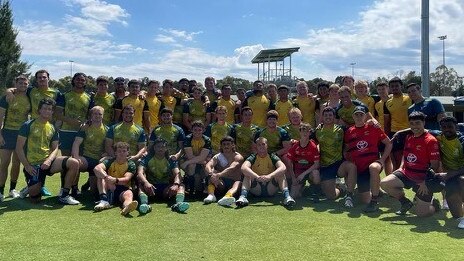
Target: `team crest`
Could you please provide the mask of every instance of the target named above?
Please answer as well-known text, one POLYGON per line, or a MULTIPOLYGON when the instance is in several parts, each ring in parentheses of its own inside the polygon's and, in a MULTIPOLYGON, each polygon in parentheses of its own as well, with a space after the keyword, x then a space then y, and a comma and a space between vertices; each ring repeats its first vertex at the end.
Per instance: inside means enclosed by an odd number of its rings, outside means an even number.
POLYGON ((410 152, 407 156, 407 161, 411 163, 413 163, 417 161, 417 156, 415 154, 411 153, 410 152))
POLYGON ((365 150, 363 149, 367 148, 368 144, 366 141, 362 140, 360 141, 356 144, 357 149, 360 150, 365 150))

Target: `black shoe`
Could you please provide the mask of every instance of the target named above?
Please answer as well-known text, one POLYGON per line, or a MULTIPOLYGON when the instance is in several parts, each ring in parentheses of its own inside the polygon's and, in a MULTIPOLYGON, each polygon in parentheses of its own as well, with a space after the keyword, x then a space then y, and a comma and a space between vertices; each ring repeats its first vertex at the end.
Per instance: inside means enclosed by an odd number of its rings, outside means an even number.
POLYGON ((84 192, 89 190, 90 188, 90 186, 89 181, 85 182, 81 187, 81 192, 84 192))
POLYGON ((441 207, 440 203, 438 199, 434 198, 432 201, 432 207, 433 205, 435 209, 435 213, 439 212, 441 208, 441 207))
POLYGON ((379 205, 378 207, 379 203, 376 201, 370 201, 368 205, 365 207, 364 212, 367 213, 371 213, 379 211, 379 205))
POLYGON ((414 204, 408 199, 406 199, 407 201, 401 205, 400 211, 399 209, 397 212, 394 212, 398 215, 406 215, 407 212, 412 208, 414 204))
POLYGON ((320 198, 319 198, 318 194, 312 194, 311 197, 310 197, 313 203, 318 203, 320 202, 320 198))

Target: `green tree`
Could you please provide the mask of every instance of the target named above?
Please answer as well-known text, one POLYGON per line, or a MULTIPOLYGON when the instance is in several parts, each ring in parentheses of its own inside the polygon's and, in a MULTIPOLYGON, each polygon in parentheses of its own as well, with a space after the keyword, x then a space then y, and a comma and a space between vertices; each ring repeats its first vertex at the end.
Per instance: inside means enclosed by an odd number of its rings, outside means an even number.
POLYGON ((216 84, 218 88, 221 88, 222 86, 227 84, 231 85, 232 89, 232 93, 235 93, 238 88, 243 88, 246 90, 248 90, 252 88, 252 83, 249 81, 244 79, 232 77, 233 76, 227 76, 222 79, 219 80, 218 79, 216 84))
POLYGON ((377 91, 376 85, 381 82, 385 82, 388 83, 388 79, 384 77, 376 77, 378 78, 369 83, 369 93, 372 94, 378 94, 377 91))
POLYGON ((444 65, 439 65, 434 72, 430 74, 430 96, 450 96, 454 93, 452 92, 458 90, 462 87, 463 80, 457 73, 453 68, 449 68, 444 65))
POLYGON ((14 80, 17 76, 24 73, 29 69, 30 65, 24 62, 21 62, 20 59, 22 48, 16 41, 16 39, 18 32, 13 26, 13 18, 9 0, 0 0, 0 88, 10 87, 13 86, 14 80))
POLYGON ((403 80, 404 84, 404 87, 411 83, 417 83, 417 84, 421 85, 421 77, 420 75, 416 75, 416 72, 414 71, 410 71, 405 77, 403 80))

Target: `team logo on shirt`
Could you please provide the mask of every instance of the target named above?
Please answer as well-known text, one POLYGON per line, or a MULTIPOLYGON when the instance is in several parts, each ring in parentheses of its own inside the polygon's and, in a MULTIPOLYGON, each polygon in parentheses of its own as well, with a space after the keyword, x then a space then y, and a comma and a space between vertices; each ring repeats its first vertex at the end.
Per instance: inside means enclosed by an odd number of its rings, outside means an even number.
POLYGON ((362 140, 360 141, 356 144, 356 146, 358 150, 362 150, 366 148, 367 148, 368 144, 366 141, 362 140))
POLYGON ((419 151, 421 150, 421 145, 416 145, 416 150, 419 151))
POLYGON ((411 163, 413 163, 417 161, 417 156, 415 154, 411 153, 410 152, 407 156, 407 161, 411 163))

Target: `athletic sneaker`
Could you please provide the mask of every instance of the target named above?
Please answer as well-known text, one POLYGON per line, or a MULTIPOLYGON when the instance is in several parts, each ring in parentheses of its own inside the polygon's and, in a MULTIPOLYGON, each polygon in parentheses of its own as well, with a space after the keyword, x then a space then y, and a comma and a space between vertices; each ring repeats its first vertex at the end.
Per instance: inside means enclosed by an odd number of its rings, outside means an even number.
POLYGON ((81 191, 84 192, 88 190, 89 190, 90 186, 88 179, 81 187, 81 191))
POLYGON ((21 198, 25 198, 27 197, 29 192, 28 193, 28 188, 27 186, 25 187, 22 189, 21 189, 19 193, 20 197, 21 198))
POLYGON ((294 206, 296 202, 295 201, 291 196, 289 196, 285 198, 283 203, 285 207, 288 207, 289 208, 294 206))
POLYGON ((319 195, 316 193, 312 193, 310 197, 314 204, 315 203, 319 203, 320 201, 319 195))
POLYGON ((376 201, 370 201, 366 207, 365 206, 364 212, 367 213, 371 213, 379 211, 379 203, 376 201))
POLYGON ((81 203, 75 199, 70 195, 68 195, 64 197, 59 197, 59 202, 63 204, 70 205, 77 205, 81 203))
POLYGON ((235 203, 238 208, 239 206, 239 208, 248 206, 249 202, 245 196, 240 196, 238 200, 235 203))
POLYGON ((441 208, 441 207, 440 203, 438 199, 433 198, 431 203, 432 205, 432 207, 433 205, 435 209, 435 213, 439 212, 441 208))
POLYGON ((464 217, 458 218, 459 221, 458 228, 463 229, 464 229, 464 217))
POLYGON ((11 190, 10 189, 9 196, 14 199, 15 199, 20 197, 20 193, 15 189, 11 190))
POLYGON ((234 197, 228 197, 224 196, 226 197, 221 198, 218 202, 219 205, 224 206, 230 206, 236 202, 236 201, 234 197))
POLYGON ((4 198, 4 195, 0 193, 0 202, 3 202, 4 198))
POLYGON ((345 196, 344 202, 344 206, 347 208, 353 208, 354 206, 353 200, 351 196, 345 196))
POLYGON ((203 200, 204 204, 210 204, 216 202, 217 200, 215 196, 215 195, 210 194, 203 200))
POLYGON ((145 214, 151 211, 151 209, 152 209, 150 205, 146 204, 141 204, 139 207, 139 211, 141 214, 145 214))
POLYGON ((131 202, 121 210, 121 215, 125 215, 124 216, 128 214, 136 209, 137 209, 138 205, 138 202, 137 201, 133 201, 131 202))
POLYGON ((177 212, 181 213, 185 213, 189 208, 189 203, 187 202, 179 202, 171 206, 171 210, 177 212))
POLYGON ((449 207, 446 199, 444 199, 442 205, 441 209, 444 210, 449 210, 449 207))
POLYGON ((408 199, 407 200, 406 198, 407 202, 403 203, 400 208, 401 209, 396 212, 394 212, 398 215, 406 215, 407 212, 412 208, 414 204, 408 199))
POLYGON ((102 200, 100 200, 98 204, 94 207, 94 210, 98 212, 106 209, 109 209, 111 206, 108 201, 102 200))
POLYGON ((45 187, 43 187, 42 186, 41 191, 42 196, 52 196, 51 192, 45 187))

